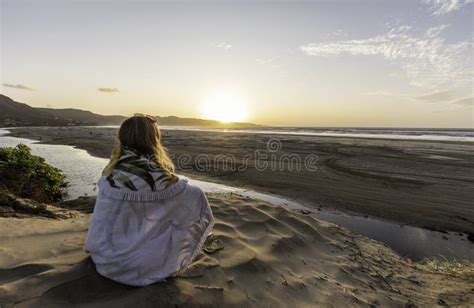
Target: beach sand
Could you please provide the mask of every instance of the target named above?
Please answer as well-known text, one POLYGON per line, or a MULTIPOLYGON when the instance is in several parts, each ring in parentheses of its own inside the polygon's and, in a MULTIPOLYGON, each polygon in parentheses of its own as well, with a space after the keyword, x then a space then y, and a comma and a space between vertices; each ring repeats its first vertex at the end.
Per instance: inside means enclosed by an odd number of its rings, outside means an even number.
MULTIPOLYGON (((175 158, 190 157, 189 163, 179 164, 178 172, 192 177, 284 196, 313 208, 321 207, 340 210, 359 215, 366 215, 405 224, 437 230, 462 232, 474 235, 474 159, 474 143, 407 140, 395 140, 306 136, 273 135, 170 130, 163 130, 163 142, 175 158), (223 164, 213 164, 219 155, 230 155, 235 158, 238 166, 242 165, 245 155, 254 156, 256 149, 268 154, 285 155, 297 155, 301 162, 307 155, 314 154, 318 156, 317 171, 309 171, 305 168, 295 172, 297 166, 286 164, 282 170, 256 170, 256 159, 247 159, 245 170, 236 171, 223 164), (200 172, 196 166, 197 156, 206 153, 211 159, 211 163, 205 165, 206 169, 200 172), (273 154, 267 150, 267 143, 272 138, 277 139, 281 148, 273 154)), ((45 143, 73 145, 86 150, 93 155, 108 158, 113 147, 117 128, 93 127, 39 127, 11 129, 12 135, 41 141, 45 143)))
POLYGON ((55 219, 22 214, 21 218, 10 217, 0 219, 0 306, 28 307, 41 305, 48 307, 80 305, 84 306, 119 307, 137 306, 144 307, 184 306, 235 307, 305 307, 390 306, 402 307, 458 305, 468 306, 474 304, 474 266, 450 263, 445 267, 440 263, 414 263, 396 254, 387 246, 364 237, 352 234, 339 226, 321 221, 260 201, 229 194, 221 195, 210 194, 209 198, 216 220, 214 231, 205 244, 208 251, 200 254, 187 270, 163 282, 140 288, 121 285, 98 275, 92 261, 82 249, 94 202, 94 198, 82 198, 62 204, 68 209, 53 208, 65 218, 55 219), (215 243, 223 243, 223 249, 214 251, 215 243))

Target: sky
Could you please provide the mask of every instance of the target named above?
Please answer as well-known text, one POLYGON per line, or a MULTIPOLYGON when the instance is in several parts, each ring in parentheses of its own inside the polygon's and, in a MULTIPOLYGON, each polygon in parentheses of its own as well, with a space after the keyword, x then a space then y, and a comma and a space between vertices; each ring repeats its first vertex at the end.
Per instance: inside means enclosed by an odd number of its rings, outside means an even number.
POLYGON ((173 1, 45 1, 1 0, 0 67, 1 93, 21 102, 35 106, 58 108, 79 108, 103 114, 131 115, 137 113, 243 121, 275 126, 430 127, 474 128, 473 0, 325 1, 173 1))

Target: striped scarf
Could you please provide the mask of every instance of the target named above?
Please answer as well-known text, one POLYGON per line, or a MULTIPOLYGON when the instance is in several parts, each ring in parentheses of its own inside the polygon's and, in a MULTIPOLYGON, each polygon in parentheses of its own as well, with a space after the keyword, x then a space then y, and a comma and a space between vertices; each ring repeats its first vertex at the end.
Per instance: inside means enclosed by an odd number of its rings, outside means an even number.
POLYGON ((115 188, 125 188, 134 191, 158 191, 166 188, 171 182, 171 178, 163 173, 159 165, 149 157, 135 152, 131 150, 122 148, 121 151, 121 155, 116 164, 111 174, 106 177, 111 186, 115 188))

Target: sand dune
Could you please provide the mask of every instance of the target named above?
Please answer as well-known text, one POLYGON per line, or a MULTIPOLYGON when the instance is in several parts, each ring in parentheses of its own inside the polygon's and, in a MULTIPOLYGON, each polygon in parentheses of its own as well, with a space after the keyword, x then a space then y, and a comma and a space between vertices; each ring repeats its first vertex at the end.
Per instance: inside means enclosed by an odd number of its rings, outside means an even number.
POLYGON ((90 217, 89 212, 94 200, 84 199, 78 203, 71 202, 67 205, 82 211, 70 210, 71 218, 57 219, 39 217, 17 218, 0 218, 0 306, 43 306, 49 307, 70 305, 127 307, 132 305, 151 306, 253 306, 257 307, 362 306, 404 306, 465 305, 474 304, 474 268, 460 265, 459 270, 453 267, 439 268, 429 263, 413 263, 399 256, 385 245, 354 234, 333 224, 324 222, 259 201, 232 195, 209 195, 217 224, 203 251, 187 270, 164 282, 141 288, 124 286, 99 276, 87 254, 81 251, 90 217))

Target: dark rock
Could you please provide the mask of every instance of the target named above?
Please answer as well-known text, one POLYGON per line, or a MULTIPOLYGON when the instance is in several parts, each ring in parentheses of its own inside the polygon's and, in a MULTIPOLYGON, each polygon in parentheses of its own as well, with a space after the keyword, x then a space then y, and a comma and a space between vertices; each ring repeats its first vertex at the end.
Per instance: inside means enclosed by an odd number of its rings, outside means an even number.
POLYGON ((474 243, 474 234, 468 234, 467 238, 470 242, 474 243))

